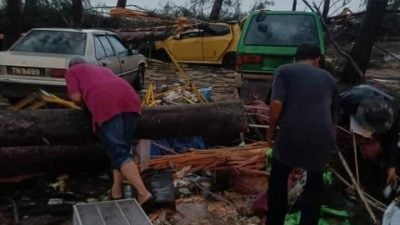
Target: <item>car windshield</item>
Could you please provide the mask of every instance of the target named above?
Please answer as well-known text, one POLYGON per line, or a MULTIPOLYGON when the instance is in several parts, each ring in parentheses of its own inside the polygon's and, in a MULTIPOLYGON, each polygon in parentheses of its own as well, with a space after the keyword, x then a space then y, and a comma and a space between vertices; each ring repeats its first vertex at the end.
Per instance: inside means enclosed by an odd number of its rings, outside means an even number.
POLYGON ((271 15, 264 13, 260 13, 253 17, 244 41, 245 45, 257 45, 280 46, 298 46, 305 43, 319 45, 316 24, 313 16, 309 15, 271 15))
POLYGON ((78 32, 59 31, 37 30, 33 30, 20 40, 10 51, 25 52, 51 53, 57 54, 80 55, 84 55, 85 51, 86 41, 86 34, 78 32))

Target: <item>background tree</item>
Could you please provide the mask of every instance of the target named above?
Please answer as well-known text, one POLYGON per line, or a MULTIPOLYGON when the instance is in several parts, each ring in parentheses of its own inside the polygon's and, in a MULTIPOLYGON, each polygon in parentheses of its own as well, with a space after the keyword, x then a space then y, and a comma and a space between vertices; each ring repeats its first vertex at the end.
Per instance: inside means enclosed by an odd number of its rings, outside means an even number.
MULTIPOLYGON (((367 69, 370 58, 373 46, 375 42, 379 32, 385 12, 388 0, 368 0, 367 5, 366 12, 360 32, 350 54, 364 74, 367 69)), ((341 74, 342 80, 347 83, 354 84, 360 81, 361 77, 355 70, 353 66, 348 62, 345 66, 341 74)))
POLYGON ((322 19, 326 22, 328 21, 328 17, 330 8, 330 0, 324 0, 323 7, 322 15, 322 19))
POLYGON ((296 11, 297 5, 297 0, 293 0, 292 5, 292 11, 296 11))
POLYGON ((208 13, 211 8, 210 5, 210 0, 190 0, 190 10, 195 17, 199 19, 203 19, 205 20, 209 18, 209 16, 204 14, 206 10, 208 13))
POLYGON ((117 3, 116 7, 125 8, 127 3, 127 0, 118 0, 117 3))
POLYGON ((388 8, 392 10, 398 10, 400 7, 400 0, 391 0, 392 1, 389 1, 388 5, 389 7, 388 8))
POLYGON ((209 20, 215 21, 219 19, 220 14, 222 6, 224 0, 214 0, 213 6, 209 17, 209 20))
POLYGON ((82 0, 72 0, 72 24, 73 28, 81 28, 82 24, 83 14, 83 9, 82 0))
POLYGON ((4 39, 2 49, 4 50, 9 48, 19 37, 20 33, 20 28, 19 30, 21 11, 21 0, 7 0, 6 5, 6 16, 5 20, 4 39))
POLYGON ((267 9, 268 6, 274 5, 273 1, 267 0, 256 0, 252 8, 252 11, 257 10, 267 9))
POLYGON ((35 20, 37 13, 38 7, 37 9, 38 4, 38 0, 25 0, 25 3, 23 9, 22 16, 23 14, 22 25, 22 29, 20 29, 24 32, 30 29, 35 27, 35 20))

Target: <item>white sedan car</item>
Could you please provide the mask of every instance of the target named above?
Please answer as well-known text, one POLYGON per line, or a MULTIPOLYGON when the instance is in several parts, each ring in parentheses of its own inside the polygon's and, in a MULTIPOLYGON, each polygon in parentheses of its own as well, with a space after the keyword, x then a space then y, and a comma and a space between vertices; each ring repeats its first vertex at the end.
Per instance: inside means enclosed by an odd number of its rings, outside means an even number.
POLYGON ((40 89, 62 96, 66 96, 66 86, 64 78, 68 65, 70 59, 76 56, 84 58, 88 62, 107 67, 129 82, 137 89, 143 88, 146 63, 146 58, 135 50, 130 50, 120 39, 115 33, 102 30, 83 30, 67 29, 42 28, 31 30, 22 37, 7 51, 0 52, 0 95, 17 98, 24 97, 40 89))

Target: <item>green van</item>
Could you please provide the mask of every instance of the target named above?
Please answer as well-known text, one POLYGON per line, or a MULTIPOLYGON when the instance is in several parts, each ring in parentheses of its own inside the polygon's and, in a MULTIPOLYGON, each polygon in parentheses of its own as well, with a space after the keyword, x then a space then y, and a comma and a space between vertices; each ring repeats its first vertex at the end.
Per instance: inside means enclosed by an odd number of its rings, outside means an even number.
POLYGON ((306 12, 284 11, 255 11, 250 14, 244 23, 236 54, 236 71, 241 74, 243 83, 240 92, 242 99, 251 99, 258 98, 264 100, 266 99, 272 80, 272 76, 274 72, 280 65, 293 62, 293 58, 298 46, 305 43, 318 45, 321 49, 322 54, 326 53, 324 33, 320 18, 316 13, 306 12))

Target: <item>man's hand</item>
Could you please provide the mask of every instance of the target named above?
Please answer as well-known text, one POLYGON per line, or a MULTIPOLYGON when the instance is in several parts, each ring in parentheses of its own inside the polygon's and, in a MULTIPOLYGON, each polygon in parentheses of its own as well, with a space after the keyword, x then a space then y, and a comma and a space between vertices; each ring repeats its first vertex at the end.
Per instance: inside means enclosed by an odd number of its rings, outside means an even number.
POLYGON ((387 184, 389 184, 393 186, 397 186, 397 180, 396 171, 395 167, 390 167, 388 168, 387 169, 387 184))
POLYGON ((81 93, 75 93, 69 96, 72 101, 76 104, 78 105, 81 104, 82 100, 82 96, 81 93))
POLYGON ((282 109, 282 102, 281 102, 277 100, 273 100, 270 105, 270 109, 269 114, 270 112, 269 119, 269 127, 267 131, 266 139, 267 141, 270 145, 272 148, 272 142, 275 136, 275 133, 277 125, 281 115, 282 109))
POLYGON ((266 136, 266 140, 272 147, 273 137, 274 139, 274 134, 273 129, 268 129, 267 132, 266 136))

